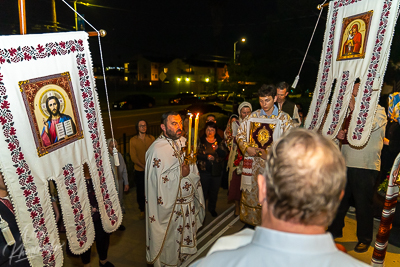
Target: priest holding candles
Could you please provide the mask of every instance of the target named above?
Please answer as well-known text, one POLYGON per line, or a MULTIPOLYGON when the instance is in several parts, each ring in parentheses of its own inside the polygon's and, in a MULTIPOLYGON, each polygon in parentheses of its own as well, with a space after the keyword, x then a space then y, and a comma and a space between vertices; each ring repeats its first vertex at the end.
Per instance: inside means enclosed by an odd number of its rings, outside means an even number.
MULTIPOLYGON (((194 124, 195 132, 190 126, 188 133, 189 138, 186 156, 184 150, 186 139, 182 135, 182 120, 178 112, 170 111, 162 115, 161 124, 162 134, 155 140, 146 153, 145 185, 146 205, 146 256, 148 264, 152 264, 156 267, 163 266, 179 266, 187 256, 196 253, 196 232, 202 225, 205 214, 203 193, 197 167, 191 160, 186 160, 191 153, 195 157, 198 123, 198 116, 196 116, 194 124), (194 136, 193 152, 190 138, 194 136)), ((192 122, 192 116, 189 121, 191 127, 192 122)))

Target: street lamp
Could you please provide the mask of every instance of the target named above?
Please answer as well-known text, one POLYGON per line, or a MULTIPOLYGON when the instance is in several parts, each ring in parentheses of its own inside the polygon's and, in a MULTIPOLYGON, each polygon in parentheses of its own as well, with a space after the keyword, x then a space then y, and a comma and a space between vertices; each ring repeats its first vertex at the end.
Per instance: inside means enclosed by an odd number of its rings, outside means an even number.
MULTIPOLYGON (((236 45, 239 41, 237 41, 234 43, 234 65, 236 61, 236 45)), ((241 38, 241 40, 240 41, 243 42, 243 43, 247 41, 246 40, 245 38, 241 38)))

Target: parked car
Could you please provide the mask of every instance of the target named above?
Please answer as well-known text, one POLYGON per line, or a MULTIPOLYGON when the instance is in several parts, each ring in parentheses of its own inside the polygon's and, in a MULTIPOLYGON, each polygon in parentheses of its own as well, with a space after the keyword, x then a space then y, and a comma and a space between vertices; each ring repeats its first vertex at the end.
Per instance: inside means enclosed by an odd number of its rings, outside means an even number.
POLYGON ((127 110, 145 108, 150 108, 154 106, 155 104, 155 100, 154 98, 144 94, 135 94, 133 95, 129 95, 125 97, 120 100, 113 103, 113 107, 114 109, 127 110))
POLYGON ((215 92, 211 92, 204 91, 200 92, 197 96, 199 100, 206 101, 212 101, 217 99, 217 93, 215 92))
POLYGON ((195 114, 200 113, 200 116, 207 113, 220 113, 229 116, 232 114, 218 106, 211 104, 197 103, 199 104, 194 104, 180 111, 179 113, 183 115, 189 114, 195 114))
POLYGON ((222 100, 217 100, 215 103, 215 105, 221 107, 221 108, 230 112, 236 112, 237 108, 241 103, 245 101, 245 98, 240 96, 235 95, 232 93, 225 99, 227 100, 220 101, 222 100))
POLYGON ((197 96, 191 93, 181 93, 169 99, 169 104, 173 105, 176 104, 192 104, 198 102, 198 100, 197 96))
POLYGON ((217 99, 222 100, 220 101, 226 100, 227 96, 228 98, 229 92, 227 91, 218 91, 217 95, 217 99))

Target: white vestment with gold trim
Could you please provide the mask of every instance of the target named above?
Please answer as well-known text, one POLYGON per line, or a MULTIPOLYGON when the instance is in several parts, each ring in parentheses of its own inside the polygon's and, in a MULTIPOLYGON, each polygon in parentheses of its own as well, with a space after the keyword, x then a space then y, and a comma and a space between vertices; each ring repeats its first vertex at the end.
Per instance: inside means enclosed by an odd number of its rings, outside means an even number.
POLYGON ((147 262, 152 264, 156 267, 161 266, 179 266, 186 256, 196 253, 197 249, 196 233, 198 228, 202 226, 205 214, 204 201, 198 170, 195 164, 190 164, 190 174, 185 177, 181 177, 181 167, 184 157, 181 148, 185 145, 186 139, 183 137, 177 140, 168 139, 161 134, 150 147, 146 153, 145 185, 146 205, 146 254, 147 262))

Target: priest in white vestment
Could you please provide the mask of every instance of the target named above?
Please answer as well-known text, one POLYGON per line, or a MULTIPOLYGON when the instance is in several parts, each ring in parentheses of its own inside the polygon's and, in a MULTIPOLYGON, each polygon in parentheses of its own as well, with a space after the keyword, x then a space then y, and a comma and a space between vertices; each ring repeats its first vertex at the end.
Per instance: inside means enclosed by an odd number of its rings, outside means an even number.
POLYGON ((197 249, 196 231, 202 226, 205 214, 204 201, 198 170, 195 164, 188 165, 184 163, 184 156, 181 148, 185 146, 186 140, 182 135, 182 121, 180 115, 174 111, 163 114, 161 126, 163 133, 155 140, 146 153, 145 184, 146 206, 146 258, 148 263, 156 267, 163 266, 179 266, 187 256, 196 253, 197 249))

